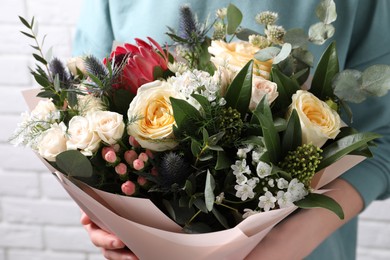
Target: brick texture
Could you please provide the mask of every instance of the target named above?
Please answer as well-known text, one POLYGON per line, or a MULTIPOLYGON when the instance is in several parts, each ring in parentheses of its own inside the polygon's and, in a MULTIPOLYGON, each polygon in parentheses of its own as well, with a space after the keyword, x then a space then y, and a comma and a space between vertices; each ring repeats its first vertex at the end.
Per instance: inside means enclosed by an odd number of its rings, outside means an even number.
MULTIPOLYGON (((19 33, 23 28, 16 16, 20 15, 30 17, 35 16, 39 24, 39 35, 47 34, 46 47, 53 46, 55 55, 65 59, 71 56, 71 44, 82 1, 78 0, 57 1, 47 0, 1 0, 0 17, 0 90, 3 95, 0 104, 0 120, 2 124, 0 128, 0 182, 0 260, 63 260, 67 259, 78 260, 100 260, 104 259, 98 250, 91 244, 86 233, 79 223, 80 210, 53 177, 30 150, 14 147, 6 143, 19 119, 19 114, 27 109, 20 94, 21 90, 35 86, 29 73, 28 67, 34 64, 32 57, 29 39, 19 33)), ((358 260, 381 260, 390 259, 390 200, 373 203, 361 216, 359 225, 358 260)))

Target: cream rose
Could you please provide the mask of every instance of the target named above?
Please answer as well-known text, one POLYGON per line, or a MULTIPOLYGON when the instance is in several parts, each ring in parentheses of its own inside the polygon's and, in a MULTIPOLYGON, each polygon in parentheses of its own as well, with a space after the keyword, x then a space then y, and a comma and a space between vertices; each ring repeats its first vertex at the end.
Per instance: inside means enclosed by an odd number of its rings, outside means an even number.
POLYGON ((77 75, 77 69, 79 69, 84 75, 88 75, 87 74, 83 58, 81 57, 72 57, 74 58, 70 58, 67 62, 67 66, 69 70, 73 75, 77 75))
POLYGON ((304 144, 311 143, 319 147, 320 147, 329 139, 334 139, 340 131, 341 121, 339 114, 328 106, 328 105, 309 92, 304 90, 298 90, 292 97, 291 109, 295 109, 297 112, 299 117, 302 130, 302 140, 304 144))
POLYGON ((88 120, 91 125, 91 128, 95 131, 102 141, 109 145, 116 144, 118 140, 122 138, 124 131, 125 125, 123 121, 123 117, 121 114, 109 111, 95 111, 87 114, 86 116, 88 120))
MULTIPOLYGON (((217 68, 221 66, 226 67, 228 64, 228 68, 236 72, 240 70, 244 67, 246 63, 253 59, 256 52, 260 50, 260 48, 254 46, 248 42, 237 42, 227 43, 223 41, 212 41, 211 45, 208 49, 209 53, 213 55, 211 60, 217 68)), ((272 65, 272 61, 262 62, 255 59, 253 70, 255 75, 262 76, 268 80, 272 65)))
POLYGON ((258 76, 254 76, 252 82, 252 92, 249 107, 250 110, 254 110, 258 104, 262 99, 266 94, 267 96, 267 100, 270 105, 278 96, 277 85, 276 83, 275 83, 258 76))
POLYGON ((182 98, 172 85, 166 82, 157 80, 143 85, 139 88, 136 96, 130 104, 128 112, 128 118, 131 121, 127 128, 127 132, 136 139, 143 148, 149 149, 155 151, 162 151, 169 150, 175 147, 177 143, 174 139, 172 126, 175 124, 172 107, 169 98, 171 97, 182 98))
POLYGON ((66 143, 68 150, 75 150, 80 149, 80 152, 87 156, 91 156, 95 152, 96 152, 99 147, 101 140, 96 132, 91 128, 91 124, 86 117, 79 116, 75 116, 69 121, 68 130, 68 140, 66 143))
POLYGON ((59 124, 53 124, 52 127, 45 131, 42 135, 42 137, 37 146, 38 152, 41 156, 49 161, 54 162, 57 155, 67 150, 66 145, 67 138, 66 137, 66 125, 62 122, 59 124))
POLYGON ((55 120, 60 118, 60 113, 53 102, 50 100, 45 99, 47 100, 40 100, 37 105, 31 112, 30 114, 32 118, 37 119, 35 120, 50 121, 55 120))

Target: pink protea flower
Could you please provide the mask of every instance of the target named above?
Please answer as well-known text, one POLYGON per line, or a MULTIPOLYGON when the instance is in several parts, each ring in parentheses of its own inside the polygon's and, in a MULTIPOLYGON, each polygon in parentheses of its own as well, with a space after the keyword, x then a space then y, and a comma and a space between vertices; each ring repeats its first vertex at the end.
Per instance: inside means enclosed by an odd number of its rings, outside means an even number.
POLYGON ((125 63, 120 78, 120 82, 114 87, 128 90, 133 93, 136 94, 139 87, 144 84, 155 80, 154 75, 155 68, 160 68, 162 72, 168 70, 168 50, 164 51, 160 45, 156 41, 149 37, 146 38, 150 41, 150 44, 140 39, 136 38, 136 45, 126 43, 124 46, 119 46, 110 54, 110 61, 113 61, 117 64, 125 63), (122 59, 128 59, 125 61, 122 59))

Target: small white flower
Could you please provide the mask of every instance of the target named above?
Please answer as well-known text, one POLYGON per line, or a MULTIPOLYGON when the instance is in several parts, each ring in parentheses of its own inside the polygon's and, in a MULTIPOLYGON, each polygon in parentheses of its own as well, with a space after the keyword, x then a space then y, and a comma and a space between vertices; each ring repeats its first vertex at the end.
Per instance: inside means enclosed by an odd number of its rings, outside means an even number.
POLYGON ((257 187, 256 186, 259 182, 259 178, 255 177, 252 178, 247 181, 247 184, 253 188, 257 187))
POLYGON ((218 105, 221 106, 225 106, 227 102, 226 99, 222 98, 220 98, 218 102, 218 105))
POLYGON ((222 203, 225 197, 224 194, 224 192, 221 192, 217 197, 216 195, 215 203, 220 204, 222 203))
POLYGON ((289 183, 288 188, 288 190, 287 190, 291 195, 292 201, 297 201, 303 199, 308 193, 303 183, 299 182, 299 180, 295 178, 289 183))
POLYGON ((236 182, 238 185, 242 185, 246 183, 248 179, 247 178, 244 174, 237 174, 236 177, 236 182))
POLYGON ((237 160, 235 163, 235 165, 231 165, 231 167, 233 170, 233 174, 236 175, 243 174, 245 173, 250 174, 251 172, 249 166, 247 166, 246 161, 245 159, 241 160, 237 160))
POLYGON ((275 207, 275 203, 277 199, 273 196, 271 192, 267 191, 263 196, 260 196, 258 205, 259 207, 264 209, 264 211, 269 211, 269 210, 274 208, 275 207))
POLYGON ((257 165, 256 170, 258 176, 263 179, 264 178, 270 175, 272 170, 272 167, 268 164, 264 162, 260 161, 257 165))
POLYGON ((239 197, 243 201, 247 200, 248 198, 252 199, 255 195, 254 191, 253 193, 253 188, 246 184, 242 184, 244 185, 235 185, 235 189, 237 190, 236 195, 236 197, 239 197))
POLYGON ((277 178, 277 187, 280 189, 287 189, 289 184, 288 181, 283 178, 279 178, 278 180, 277 178))
POLYGON ((293 205, 293 201, 292 200, 290 192, 278 191, 276 198, 277 198, 277 202, 280 208, 285 208, 293 205))
POLYGON ((244 213, 245 212, 242 216, 244 219, 248 217, 256 214, 260 212, 255 210, 249 209, 244 209, 244 213))
POLYGON ((268 182, 268 186, 273 187, 275 187, 274 179, 270 179, 268 182))

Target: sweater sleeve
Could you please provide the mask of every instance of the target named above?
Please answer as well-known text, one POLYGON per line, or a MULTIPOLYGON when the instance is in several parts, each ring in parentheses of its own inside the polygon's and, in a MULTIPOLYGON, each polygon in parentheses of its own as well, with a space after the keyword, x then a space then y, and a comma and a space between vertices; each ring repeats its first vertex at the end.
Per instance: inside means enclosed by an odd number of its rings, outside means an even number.
MULTIPOLYGON (((366 208, 373 200, 380 199, 390 198, 390 93, 382 97, 369 98, 361 104, 351 104, 354 122, 351 126, 365 132, 369 131, 377 133, 383 136, 376 142, 378 146, 371 148, 375 157, 367 159, 344 174, 342 178, 346 180, 355 187, 362 197, 366 208)), ((378 64, 390 64, 390 36, 387 32, 390 24, 390 2, 386 0, 368 1, 361 0, 356 15, 355 28, 353 32, 346 65, 347 68, 362 70, 371 65, 378 64)))
POLYGON ((109 55, 114 38, 111 24, 109 0, 84 0, 82 7, 78 24, 76 29, 75 38, 73 44, 73 54, 77 56, 80 55, 87 55, 92 54, 100 59, 101 59, 109 55))

